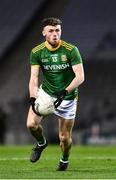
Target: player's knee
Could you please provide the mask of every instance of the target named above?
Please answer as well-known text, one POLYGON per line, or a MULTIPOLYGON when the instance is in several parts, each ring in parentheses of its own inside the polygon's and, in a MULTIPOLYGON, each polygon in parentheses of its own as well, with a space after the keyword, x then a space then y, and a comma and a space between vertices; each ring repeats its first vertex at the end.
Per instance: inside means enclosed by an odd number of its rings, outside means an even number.
POLYGON ((61 134, 59 135, 60 141, 60 142, 67 143, 65 142, 69 142, 70 138, 69 134, 67 133, 63 133, 65 134, 61 134))
POLYGON ((30 129, 33 127, 33 124, 29 122, 27 122, 27 128, 30 129))
POLYGON ((27 127, 29 130, 33 130, 36 129, 36 126, 34 122, 27 122, 27 127))
POLYGON ((26 125, 29 130, 36 130, 38 128, 39 124, 39 120, 37 116, 37 115, 34 114, 31 109, 30 109, 27 119, 27 124, 26 125), (37 124, 37 122, 38 122, 38 123, 37 124))

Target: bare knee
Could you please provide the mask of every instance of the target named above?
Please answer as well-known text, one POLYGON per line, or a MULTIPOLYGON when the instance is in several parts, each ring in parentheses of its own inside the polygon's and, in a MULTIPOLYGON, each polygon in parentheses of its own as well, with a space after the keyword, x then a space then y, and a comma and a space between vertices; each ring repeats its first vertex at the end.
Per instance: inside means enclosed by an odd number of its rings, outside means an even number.
POLYGON ((32 122, 27 122, 27 129, 29 129, 36 130, 37 128, 37 126, 33 120, 33 122, 31 121, 32 122))
POLYGON ((61 133, 60 135, 59 133, 59 138, 61 143, 68 143, 72 141, 71 137, 70 137, 69 133, 61 133))
POLYGON ((30 108, 27 119, 27 124, 26 124, 28 129, 33 130, 37 130, 39 126, 40 120, 37 115, 32 112, 30 108))

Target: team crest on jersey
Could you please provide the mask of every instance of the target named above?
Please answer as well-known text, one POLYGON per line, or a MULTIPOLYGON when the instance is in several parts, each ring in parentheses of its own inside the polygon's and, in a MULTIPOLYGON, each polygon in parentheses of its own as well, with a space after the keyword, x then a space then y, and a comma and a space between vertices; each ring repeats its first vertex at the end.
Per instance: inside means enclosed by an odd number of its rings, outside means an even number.
POLYGON ((61 59, 63 62, 67 61, 67 56, 65 55, 61 55, 61 59))

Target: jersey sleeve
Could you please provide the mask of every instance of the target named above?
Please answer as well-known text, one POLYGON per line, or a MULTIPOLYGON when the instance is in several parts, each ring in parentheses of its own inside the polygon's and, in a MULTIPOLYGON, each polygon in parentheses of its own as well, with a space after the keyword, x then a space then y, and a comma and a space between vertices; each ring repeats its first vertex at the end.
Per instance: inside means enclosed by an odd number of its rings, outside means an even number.
POLYGON ((82 63, 82 58, 79 51, 77 47, 74 47, 71 52, 71 65, 75 65, 81 63, 82 63))
POLYGON ((36 52, 35 54, 32 50, 30 56, 30 64, 33 65, 41 65, 39 63, 39 59, 36 54, 36 52))

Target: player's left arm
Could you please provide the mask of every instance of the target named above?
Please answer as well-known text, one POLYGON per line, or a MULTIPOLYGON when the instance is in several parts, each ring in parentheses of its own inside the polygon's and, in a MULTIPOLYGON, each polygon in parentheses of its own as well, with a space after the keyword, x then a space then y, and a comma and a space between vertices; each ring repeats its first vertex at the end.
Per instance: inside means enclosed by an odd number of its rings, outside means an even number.
POLYGON ((73 90, 81 85, 84 81, 84 72, 83 63, 78 63, 80 64, 73 65, 72 67, 74 74, 75 72, 75 77, 66 89, 68 92, 69 93, 73 90))
POLYGON ((59 94, 57 99, 54 103, 56 109, 61 103, 67 94, 71 92, 73 90, 78 87, 83 83, 84 79, 84 71, 83 64, 81 63, 74 65, 72 67, 74 74, 75 72, 75 77, 66 89, 60 92, 59 93, 59 94))

